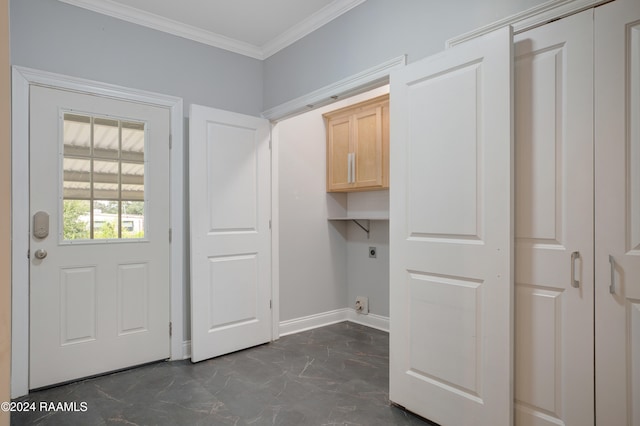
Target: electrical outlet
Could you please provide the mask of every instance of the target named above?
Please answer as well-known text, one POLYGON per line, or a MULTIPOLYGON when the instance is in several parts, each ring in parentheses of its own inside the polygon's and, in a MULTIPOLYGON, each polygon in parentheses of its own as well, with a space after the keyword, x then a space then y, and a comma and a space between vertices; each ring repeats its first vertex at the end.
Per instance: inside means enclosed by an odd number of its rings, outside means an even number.
POLYGON ((376 247, 369 247, 369 258, 376 258, 377 256, 377 251, 376 247))
POLYGON ((355 304, 355 309, 356 313, 361 314, 367 314, 369 313, 368 302, 368 297, 360 296, 359 295, 356 299, 355 304))

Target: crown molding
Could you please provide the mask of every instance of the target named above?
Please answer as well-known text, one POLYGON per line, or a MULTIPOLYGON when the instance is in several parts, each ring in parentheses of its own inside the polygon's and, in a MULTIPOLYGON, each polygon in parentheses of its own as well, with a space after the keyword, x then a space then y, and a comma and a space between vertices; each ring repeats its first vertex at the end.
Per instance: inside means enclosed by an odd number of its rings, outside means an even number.
POLYGON ((262 52, 265 59, 299 40, 305 36, 325 25, 345 13, 366 1, 367 0, 334 0, 333 2, 268 42, 262 46, 262 52))
POLYGON ((263 60, 281 50, 336 18, 367 0, 335 0, 327 6, 265 44, 264 46, 258 46, 231 38, 132 7, 121 4, 111 0, 59 0, 59 1, 129 22, 229 51, 253 58, 263 60))
POLYGON ((86 9, 119 19, 205 44, 258 59, 263 59, 261 50, 259 47, 204 30, 135 8, 117 3, 110 0, 59 0, 59 1, 86 9))

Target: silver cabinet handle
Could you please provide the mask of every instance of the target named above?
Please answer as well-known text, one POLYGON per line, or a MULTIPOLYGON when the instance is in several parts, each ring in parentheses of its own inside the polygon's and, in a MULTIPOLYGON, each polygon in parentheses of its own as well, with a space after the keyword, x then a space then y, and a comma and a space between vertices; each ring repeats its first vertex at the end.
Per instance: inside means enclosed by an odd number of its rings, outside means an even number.
POLYGON ((352 166, 351 157, 352 153, 348 153, 347 159, 348 171, 348 175, 347 180, 348 178, 348 183, 351 183, 352 166))
POLYGON ((580 258, 580 254, 578 251, 574 251, 571 255, 571 283, 572 287, 577 288, 581 287, 580 286, 580 281, 575 278, 576 276, 575 271, 576 265, 576 260, 580 258))
POLYGON ((613 256, 609 254, 610 272, 610 282, 609 291, 611 294, 615 294, 615 260, 613 256))
POLYGON ((355 153, 351 153, 351 183, 355 183, 356 179, 355 177, 356 173, 355 168, 356 164, 355 163, 355 153))

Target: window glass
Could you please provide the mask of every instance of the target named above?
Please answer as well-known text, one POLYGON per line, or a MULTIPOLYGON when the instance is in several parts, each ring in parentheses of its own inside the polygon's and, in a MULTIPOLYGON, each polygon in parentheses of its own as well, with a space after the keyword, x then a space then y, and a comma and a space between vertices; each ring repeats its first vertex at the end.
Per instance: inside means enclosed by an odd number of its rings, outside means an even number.
POLYGON ((145 167, 144 156, 146 132, 144 123, 107 118, 65 113, 63 127, 63 206, 63 240, 136 239, 145 238, 145 200, 144 183, 145 167))

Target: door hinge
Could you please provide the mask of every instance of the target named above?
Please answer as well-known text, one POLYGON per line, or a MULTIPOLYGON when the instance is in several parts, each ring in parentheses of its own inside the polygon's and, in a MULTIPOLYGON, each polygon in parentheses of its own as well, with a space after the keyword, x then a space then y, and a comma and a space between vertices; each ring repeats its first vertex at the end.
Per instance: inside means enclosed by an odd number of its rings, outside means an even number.
POLYGON ((172 322, 169 322, 169 336, 172 337, 172 322))
POLYGON ((172 241, 172 228, 169 228, 169 243, 173 242, 172 241))
POLYGON ((272 300, 270 300, 270 309, 272 309, 272 300))
POLYGON ((269 149, 272 149, 272 140, 270 137, 269 142, 269 149))
POLYGON ((27 250, 27 259, 30 259, 30 250, 31 249, 27 250))
POLYGON ((270 218, 269 223, 269 229, 272 229, 272 221, 270 218))
POLYGON ((172 136, 170 133, 169 138, 169 148, 171 151, 172 147, 172 136))

